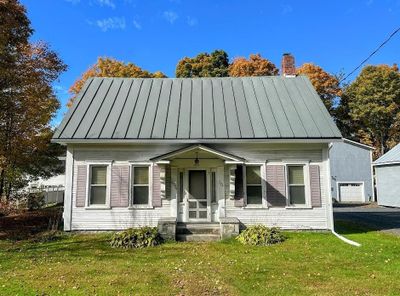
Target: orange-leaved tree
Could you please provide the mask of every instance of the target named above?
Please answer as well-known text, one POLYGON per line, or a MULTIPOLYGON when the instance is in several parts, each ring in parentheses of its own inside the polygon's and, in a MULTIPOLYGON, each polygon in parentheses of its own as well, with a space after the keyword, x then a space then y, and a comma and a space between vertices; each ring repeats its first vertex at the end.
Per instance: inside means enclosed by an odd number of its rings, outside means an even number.
POLYGON ((341 96, 342 91, 340 86, 339 79, 335 76, 327 72, 320 67, 312 63, 305 63, 300 67, 296 69, 297 74, 307 76, 310 80, 315 89, 330 112, 331 112, 334 104, 335 99, 341 96))
POLYGON ((259 54, 251 54, 248 59, 241 57, 235 58, 233 62, 229 67, 229 76, 235 77, 254 76, 265 76, 278 75, 279 71, 277 67, 270 61, 264 58, 259 54))
POLYGON ((89 68, 88 70, 84 72, 80 78, 76 80, 69 90, 72 95, 71 99, 68 103, 68 107, 72 105, 74 99, 81 89, 88 78, 95 77, 115 77, 138 78, 162 78, 167 77, 161 72, 157 71, 153 73, 143 69, 136 65, 130 62, 126 63, 117 60, 113 58, 107 57, 99 57, 96 63, 89 68))

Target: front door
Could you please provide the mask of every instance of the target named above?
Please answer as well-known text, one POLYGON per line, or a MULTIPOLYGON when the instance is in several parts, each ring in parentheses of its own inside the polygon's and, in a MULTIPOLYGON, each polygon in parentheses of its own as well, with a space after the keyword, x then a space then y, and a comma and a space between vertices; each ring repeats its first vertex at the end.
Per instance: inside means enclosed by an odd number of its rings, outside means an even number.
POLYGON ((208 221, 208 197, 207 170, 188 170, 188 194, 187 198, 188 220, 191 221, 208 221))

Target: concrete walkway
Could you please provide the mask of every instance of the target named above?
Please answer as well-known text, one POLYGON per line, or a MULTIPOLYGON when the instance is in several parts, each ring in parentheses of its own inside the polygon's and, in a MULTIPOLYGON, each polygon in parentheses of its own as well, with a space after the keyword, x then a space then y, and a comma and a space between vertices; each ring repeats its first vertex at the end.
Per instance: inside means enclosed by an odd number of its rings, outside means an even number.
POLYGON ((367 225, 373 229, 379 230, 395 234, 400 236, 400 208, 373 207, 347 206, 334 207, 334 220, 346 220, 364 224, 367 225))

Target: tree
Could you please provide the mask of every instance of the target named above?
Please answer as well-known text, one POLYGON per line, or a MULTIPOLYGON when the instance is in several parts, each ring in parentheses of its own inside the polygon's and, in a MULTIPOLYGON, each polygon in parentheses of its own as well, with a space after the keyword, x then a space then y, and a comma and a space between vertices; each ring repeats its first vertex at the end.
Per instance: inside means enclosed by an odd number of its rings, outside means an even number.
POLYGON ((248 61, 246 58, 242 57, 235 58, 233 62, 229 67, 229 75, 233 77, 256 76, 271 76, 278 75, 279 69, 270 61, 264 58, 262 58, 260 54, 250 54, 248 61))
POLYGON ((24 7, 16 0, 1 0, 0 5, 0 122, 0 197, 10 195, 14 189, 25 185, 28 179, 40 176, 51 176, 54 167, 49 165, 57 161, 60 150, 50 143, 52 132, 49 123, 59 106, 51 85, 66 68, 56 53, 51 50, 45 42, 29 43, 29 38, 33 32, 24 7))
POLYGON ((340 97, 341 93, 341 88, 339 83, 339 79, 333 75, 325 71, 320 67, 311 63, 305 63, 300 67, 296 69, 297 74, 307 76, 310 80, 312 84, 324 103, 328 110, 331 112, 336 98, 340 97))
POLYGON ((179 61, 176 67, 176 77, 183 77, 187 78, 192 77, 228 77, 228 72, 229 64, 228 55, 225 51, 221 50, 214 50, 211 54, 207 53, 201 53, 193 58, 185 57, 179 61))
POLYGON ((358 128, 357 135, 363 142, 369 143, 378 148, 378 156, 383 154, 389 150, 389 148, 400 140, 400 76, 399 70, 397 66, 381 65, 376 66, 368 66, 364 67, 358 77, 346 88, 344 93, 348 100, 348 108, 350 117, 358 128))
POLYGON ((68 106, 72 106, 73 100, 79 92, 88 78, 95 77, 106 77, 147 78, 164 78, 166 77, 162 72, 158 71, 152 73, 143 69, 132 63, 125 63, 109 57, 99 57, 96 63, 90 67, 87 71, 84 72, 80 78, 76 80, 69 90, 72 95, 71 99, 68 103, 68 106))

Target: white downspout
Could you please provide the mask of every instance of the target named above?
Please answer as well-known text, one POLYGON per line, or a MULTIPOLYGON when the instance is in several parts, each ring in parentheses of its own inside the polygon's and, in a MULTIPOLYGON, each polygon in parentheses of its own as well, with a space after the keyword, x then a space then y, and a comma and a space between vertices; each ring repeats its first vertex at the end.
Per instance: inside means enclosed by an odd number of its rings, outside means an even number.
POLYGON ((327 206, 330 212, 331 226, 331 233, 344 242, 351 245, 359 247, 361 246, 361 244, 346 238, 336 232, 335 233, 334 224, 333 207, 331 191, 331 178, 330 161, 329 152, 332 147, 332 143, 330 143, 326 151, 326 162, 328 190, 327 192, 328 196, 327 206))

